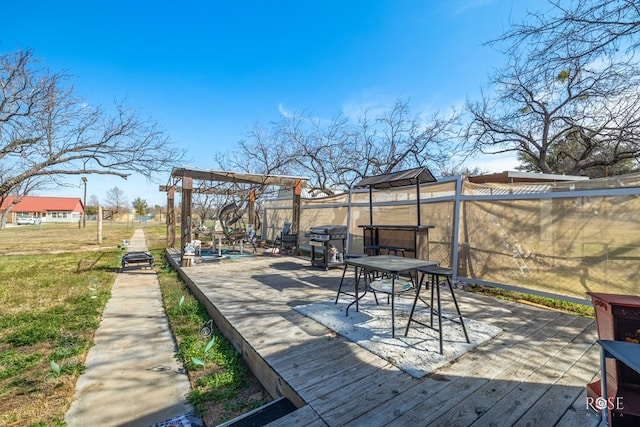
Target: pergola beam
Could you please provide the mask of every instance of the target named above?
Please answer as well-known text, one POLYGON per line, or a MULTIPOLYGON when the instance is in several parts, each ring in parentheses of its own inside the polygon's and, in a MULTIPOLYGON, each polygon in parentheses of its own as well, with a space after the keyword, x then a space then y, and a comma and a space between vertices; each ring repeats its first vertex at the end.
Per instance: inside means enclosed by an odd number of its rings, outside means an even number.
MULTIPOLYGON (((249 196, 254 189, 242 190, 223 189, 217 188, 205 188, 200 187, 192 189, 193 194, 207 194, 226 195, 233 194, 245 195, 249 196)), ((162 192, 167 192, 172 187, 175 191, 182 192, 182 186, 177 186, 161 185, 158 189, 162 192)))
POLYGON ((209 170, 205 170, 182 167, 172 169, 172 177, 176 178, 189 177, 195 180, 206 181, 228 182, 250 184, 254 184, 266 186, 277 186, 293 188, 299 179, 302 187, 306 186, 307 178, 301 177, 277 175, 267 175, 233 172, 229 171, 209 170))

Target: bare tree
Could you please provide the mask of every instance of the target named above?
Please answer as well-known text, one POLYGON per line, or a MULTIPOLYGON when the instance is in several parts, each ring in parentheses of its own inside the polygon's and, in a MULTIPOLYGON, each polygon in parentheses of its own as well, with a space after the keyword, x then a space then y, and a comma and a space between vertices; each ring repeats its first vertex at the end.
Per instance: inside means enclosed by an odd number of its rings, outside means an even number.
POLYGON ((88 205, 96 207, 100 206, 99 198, 94 194, 92 194, 89 199, 89 201, 88 205))
POLYGON ((458 115, 454 110, 448 116, 436 112, 430 116, 416 115, 411 115, 408 99, 397 99, 392 108, 375 119, 375 128, 372 135, 363 139, 366 145, 364 152, 369 154, 365 160, 367 165, 367 174, 377 174, 395 171, 423 165, 427 165, 437 170, 446 166, 451 158, 455 155, 464 157, 461 147, 457 146, 454 128, 458 119, 458 115))
POLYGON ((574 0, 569 2, 556 0, 550 0, 548 9, 542 12, 531 12, 521 24, 515 25, 500 38, 490 43, 500 45, 507 41, 509 54, 528 50, 535 59, 542 59, 548 62, 561 62, 579 60, 584 63, 604 55, 617 56, 622 52, 632 55, 640 45, 640 8, 637 2, 632 0, 574 0))
POLYGON ((265 170, 308 177, 310 190, 318 190, 331 195, 337 190, 347 190, 363 177, 419 166, 427 166, 439 169, 445 166, 448 160, 456 150, 454 127, 459 117, 454 112, 448 116, 437 114, 427 117, 423 115, 411 115, 408 100, 399 98, 390 109, 373 118, 369 118, 369 111, 364 111, 360 117, 353 118, 339 114, 330 119, 323 119, 305 112, 284 114, 279 121, 271 124, 271 130, 255 126, 248 143, 244 140, 235 154, 236 158, 252 159, 259 152, 259 161, 246 161, 241 163, 250 168, 260 166, 250 171, 260 173, 265 170))
POLYGON ((577 0, 568 4, 552 1, 550 10, 529 15, 528 20, 491 43, 495 45, 507 44, 508 65, 493 75, 491 96, 484 96, 480 102, 468 102, 468 108, 472 118, 466 138, 484 153, 517 153, 522 163, 521 169, 551 173, 596 176, 634 171, 640 158, 640 68, 633 54, 633 47, 638 45, 640 32, 639 8, 635 2, 620 0, 595 1, 577 0))
POLYGON ((277 126, 277 132, 285 142, 286 146, 291 147, 290 160, 296 173, 310 178, 309 185, 309 190, 320 190, 327 194, 331 195, 337 187, 344 187, 345 182, 346 166, 354 163, 354 154, 351 150, 351 136, 347 118, 342 115, 337 116, 330 120, 325 121, 306 114, 284 116, 277 126))
POLYGON ((628 72, 629 68, 625 64, 613 63, 584 66, 577 61, 570 68, 562 69, 543 64, 534 69, 521 67, 517 60, 493 79, 495 90, 493 98, 486 97, 480 102, 467 104, 473 119, 467 131, 467 138, 482 152, 492 154, 517 153, 524 164, 524 169, 548 173, 560 173, 597 176, 596 172, 623 163, 640 159, 640 98, 637 92, 638 77, 628 72))
POLYGON ((228 168, 249 173, 274 174, 285 174, 290 173, 290 168, 292 155, 291 148, 282 140, 282 136, 275 132, 276 127, 269 128, 259 123, 254 123, 247 133, 246 138, 238 142, 236 149, 231 151, 217 154, 216 161, 223 169, 228 168))
POLYGON ((123 191, 119 187, 115 186, 107 191, 106 195, 105 204, 107 206, 113 210, 117 213, 126 210, 128 203, 127 199, 123 191))
POLYGON ((208 194, 196 194, 193 199, 193 206, 200 219, 202 225, 204 225, 206 220, 211 218, 216 210, 216 207, 218 203, 218 197, 213 194, 208 194))
MULTIPOLYGON (((132 172, 137 172, 149 178, 159 171, 166 170, 183 156, 182 152, 173 148, 163 130, 153 120, 140 118, 133 109, 123 103, 114 106, 115 113, 111 116, 100 107, 95 107, 76 97, 68 76, 62 73, 52 73, 42 67, 30 51, 19 51, 14 53, 0 54, 0 154, 0 202, 8 195, 23 196, 36 189, 61 183, 61 177, 71 175, 101 174, 118 176, 125 178, 132 172)), ((0 219, 4 225, 8 210, 0 219)))

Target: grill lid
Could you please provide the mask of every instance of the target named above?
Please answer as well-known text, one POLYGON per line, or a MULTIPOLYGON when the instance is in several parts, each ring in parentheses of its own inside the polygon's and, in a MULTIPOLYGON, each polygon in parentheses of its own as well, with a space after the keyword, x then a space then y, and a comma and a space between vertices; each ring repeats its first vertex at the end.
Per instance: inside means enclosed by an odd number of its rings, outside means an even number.
POLYGON ((310 232, 311 234, 315 234, 334 235, 346 234, 347 230, 347 226, 337 225, 325 225, 323 226, 319 226, 311 227, 310 232))

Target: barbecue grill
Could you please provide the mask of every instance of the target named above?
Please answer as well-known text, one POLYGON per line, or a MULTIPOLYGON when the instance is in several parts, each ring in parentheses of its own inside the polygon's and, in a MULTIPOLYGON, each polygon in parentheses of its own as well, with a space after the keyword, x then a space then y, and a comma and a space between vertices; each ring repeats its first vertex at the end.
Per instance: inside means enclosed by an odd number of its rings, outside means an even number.
POLYGON ((332 243, 336 247, 339 253, 344 253, 345 249, 345 242, 347 238, 347 227, 339 225, 326 225, 322 226, 315 226, 310 229, 309 236, 311 248, 311 260, 313 266, 322 267, 326 269, 332 266, 340 266, 343 262, 332 262, 329 258, 329 250, 332 243), (322 250, 322 254, 316 253, 320 247, 322 250), (321 254, 321 258, 316 256, 321 254))
POLYGON ((347 233, 347 226, 325 225, 327 226, 318 226, 310 228, 310 239, 321 241, 332 240, 339 240, 346 239, 347 233))

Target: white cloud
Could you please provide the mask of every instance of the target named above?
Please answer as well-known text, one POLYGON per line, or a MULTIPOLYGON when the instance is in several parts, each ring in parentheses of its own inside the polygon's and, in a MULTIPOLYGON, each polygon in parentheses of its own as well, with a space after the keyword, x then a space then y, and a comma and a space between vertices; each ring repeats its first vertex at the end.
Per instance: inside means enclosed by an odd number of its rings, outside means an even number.
POLYGON ((289 110, 285 109, 284 105, 280 103, 279 105, 278 103, 278 110, 281 115, 286 118, 290 118, 295 116, 295 113, 289 110))
POLYGON ((363 116, 366 111, 368 118, 375 118, 389 111, 398 98, 398 96, 378 93, 374 90, 364 92, 354 98, 343 103, 341 108, 344 115, 354 120, 363 116))

